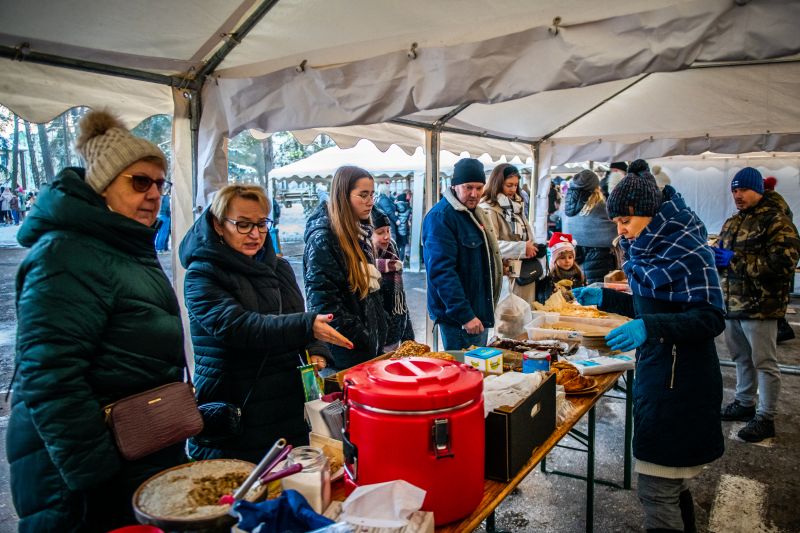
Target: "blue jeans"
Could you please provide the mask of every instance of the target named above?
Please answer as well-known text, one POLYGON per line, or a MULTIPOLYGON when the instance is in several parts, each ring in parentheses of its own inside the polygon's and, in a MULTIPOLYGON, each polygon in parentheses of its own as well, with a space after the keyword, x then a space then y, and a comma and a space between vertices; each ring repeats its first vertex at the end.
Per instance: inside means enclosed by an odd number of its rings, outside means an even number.
POLYGON ((488 339, 488 329, 484 329, 482 333, 474 335, 468 333, 460 326, 455 326, 439 323, 440 332, 443 340, 444 350, 463 350, 473 345, 481 347, 486 346, 488 339))

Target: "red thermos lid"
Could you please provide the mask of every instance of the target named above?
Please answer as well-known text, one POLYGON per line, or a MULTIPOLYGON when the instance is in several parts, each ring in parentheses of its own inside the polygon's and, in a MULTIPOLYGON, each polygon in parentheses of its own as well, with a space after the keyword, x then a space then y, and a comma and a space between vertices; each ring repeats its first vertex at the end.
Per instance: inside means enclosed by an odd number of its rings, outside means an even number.
POLYGON ((423 411, 456 407, 471 401, 479 400, 482 394, 483 376, 481 372, 468 365, 452 361, 417 357, 412 357, 394 360, 385 360, 358 366, 346 374, 344 379, 348 401, 376 408, 398 411, 423 411))

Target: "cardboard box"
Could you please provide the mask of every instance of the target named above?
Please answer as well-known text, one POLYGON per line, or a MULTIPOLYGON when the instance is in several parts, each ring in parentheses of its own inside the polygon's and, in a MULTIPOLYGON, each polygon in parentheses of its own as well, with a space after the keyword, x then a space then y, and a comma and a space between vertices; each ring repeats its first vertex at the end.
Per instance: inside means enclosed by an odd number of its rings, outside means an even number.
POLYGON ((503 351, 498 349, 489 347, 481 347, 469 351, 464 354, 464 363, 465 363, 487 374, 503 374, 503 351))
POLYGON ((534 449, 545 441, 555 431, 555 374, 551 374, 545 382, 529 397, 513 407, 504 406, 490 412, 486 420, 486 447, 485 478, 506 482, 515 476, 531 457, 534 449))

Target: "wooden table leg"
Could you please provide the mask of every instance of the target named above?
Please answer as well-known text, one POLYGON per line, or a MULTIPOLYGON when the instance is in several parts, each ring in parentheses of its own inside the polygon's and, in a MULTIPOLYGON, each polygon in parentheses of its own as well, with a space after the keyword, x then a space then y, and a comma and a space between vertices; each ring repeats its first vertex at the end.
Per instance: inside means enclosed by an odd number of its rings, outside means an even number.
POLYGON ((504 530, 500 530, 496 529, 495 516, 495 509, 490 514, 486 519, 486 529, 487 533, 511 533, 504 530))
POLYGON ((626 374, 625 411, 624 463, 624 473, 623 488, 630 491, 632 484, 631 480, 632 476, 632 445, 633 423, 633 396, 634 374, 634 370, 628 370, 626 374))

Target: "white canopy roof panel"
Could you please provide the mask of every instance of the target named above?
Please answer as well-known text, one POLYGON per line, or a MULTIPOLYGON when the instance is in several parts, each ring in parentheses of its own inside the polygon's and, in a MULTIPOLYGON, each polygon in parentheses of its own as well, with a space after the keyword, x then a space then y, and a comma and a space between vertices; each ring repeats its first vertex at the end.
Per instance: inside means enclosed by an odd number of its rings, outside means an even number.
POLYGON ((109 107, 131 128, 149 116, 160 114, 173 115, 172 91, 169 86, 44 65, 0 59, 0 102, 26 120, 39 123, 50 121, 72 107, 85 106, 96 108, 109 107))
MULTIPOLYGON (((345 149, 332 147, 321 150, 304 159, 270 171, 269 176, 274 179, 313 177, 325 177, 333 175, 336 169, 344 165, 356 165, 369 171, 375 176, 413 175, 425 173, 425 156, 421 148, 417 148, 413 154, 408 154, 393 144, 384 153, 368 140, 361 140, 354 147, 345 149)), ((440 172, 451 176, 454 164, 468 153, 458 155, 443 150, 440 154, 440 172)), ((488 173, 497 164, 506 162, 506 157, 495 161, 487 153, 478 157, 488 173)), ((519 164, 518 160, 514 163, 519 164)))

